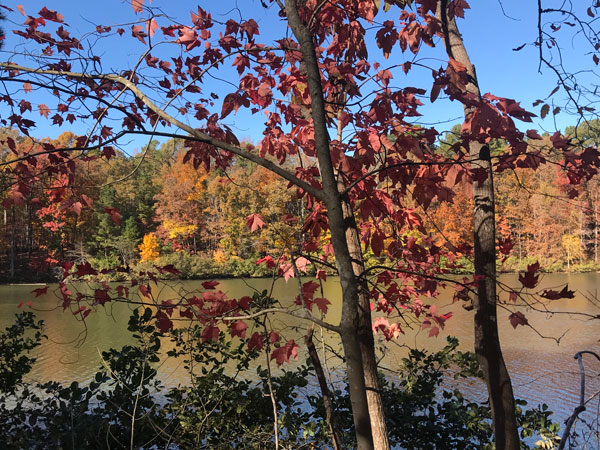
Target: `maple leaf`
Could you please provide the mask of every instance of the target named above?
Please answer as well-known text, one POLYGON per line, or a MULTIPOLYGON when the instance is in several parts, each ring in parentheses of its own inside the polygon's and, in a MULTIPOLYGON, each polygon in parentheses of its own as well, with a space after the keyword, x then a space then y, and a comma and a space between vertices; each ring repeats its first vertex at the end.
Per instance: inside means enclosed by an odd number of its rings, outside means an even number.
POLYGON ((374 320, 372 324, 372 328, 374 333, 377 334, 378 330, 383 332, 389 327, 389 323, 387 319, 383 317, 379 317, 374 320))
POLYGON ((220 284, 218 281, 210 280, 212 281, 205 281, 201 283, 202 287, 205 289, 210 290, 214 290, 216 286, 220 284))
POLYGON ((116 287, 117 294, 121 297, 126 298, 129 296, 129 288, 126 287, 122 285, 120 285, 116 287))
POLYGON ((23 5, 16 5, 17 10, 24 16, 26 16, 26 15, 23 5))
POLYGON ((515 328, 519 325, 523 326, 528 325, 528 321, 522 312, 518 311, 509 315, 509 320, 514 329, 515 328))
POLYGON ((270 360, 276 359, 275 360, 278 366, 280 366, 285 362, 289 362, 289 359, 293 357, 293 358, 297 359, 298 345, 292 340, 288 341, 285 346, 277 348, 272 352, 270 360))
POLYGON ((264 344, 263 342, 263 338, 261 334, 257 332, 254 332, 248 342, 248 350, 251 351, 256 348, 258 351, 262 350, 264 344))
MULTIPOLYGON (((143 6, 144 0, 131 0, 131 4, 133 11, 137 14, 143 11, 143 6)), ((152 0, 148 0, 151 2, 152 2, 152 0)))
POLYGON ((218 327, 212 325, 208 325, 205 329, 202 334, 202 342, 214 341, 214 342, 218 341, 220 331, 218 327))
POLYGON ((272 345, 280 340, 280 336, 278 332, 274 331, 270 331, 269 334, 269 340, 272 345))
POLYGON ((536 274, 540 267, 538 262, 527 266, 527 271, 523 274, 519 274, 519 280, 525 288, 534 288, 537 284, 539 280, 539 274, 536 274))
POLYGON ((156 322, 160 332, 164 333, 167 332, 173 328, 173 323, 169 317, 161 310, 159 310, 156 315, 156 322))
POLYGON ((146 285, 139 285, 139 290, 142 295, 149 298, 151 297, 151 290, 150 286, 146 285))
POLYGON ((110 207, 104 207, 104 212, 108 213, 113 221, 117 226, 120 226, 121 222, 121 215, 116 208, 110 207))
POLYGON ((44 286, 46 287, 40 288, 35 289, 31 292, 34 293, 36 298, 42 295, 46 295, 48 290, 49 286, 44 286))
POLYGON ((77 216, 80 216, 81 212, 83 206, 81 202, 74 202, 70 207, 77 216))
POLYGON ((249 326, 247 324, 240 320, 239 320, 230 324, 230 332, 232 337, 237 336, 243 339, 244 339, 246 334, 246 330, 249 326))
POLYGON ((94 305, 99 304, 99 305, 103 305, 111 300, 106 289, 95 289, 94 294, 94 305))
POLYGON ((155 32, 159 27, 157 23, 153 17, 152 19, 146 22, 147 31, 150 37, 152 37, 153 36, 155 32))
POLYGON ((38 13, 40 16, 47 20, 60 23, 63 23, 64 16, 60 14, 55 11, 49 10, 44 6, 38 13))
POLYGON ((250 304, 251 304, 253 300, 254 299, 248 296, 242 296, 237 302, 241 309, 247 310, 250 308, 250 304))
POLYGON ((180 273, 181 272, 172 265, 174 264, 169 264, 161 267, 157 267, 157 271, 158 269, 160 273, 170 273, 176 275, 180 273))
POLYGON ((23 82, 23 88, 25 93, 29 93, 33 91, 32 86, 29 82, 25 82, 24 84, 23 82))
POLYGON ((282 264, 280 267, 279 271, 279 275, 283 276, 286 283, 288 282, 290 278, 294 278, 295 274, 294 268, 292 264, 288 263, 286 264, 282 264))
POLYGON ((541 296, 550 300, 556 300, 564 298, 568 299, 572 299, 575 295, 575 291, 568 290, 568 285, 565 285, 561 291, 549 290, 544 290, 541 296))
POLYGON ((246 217, 246 226, 250 228, 251 232, 253 232, 265 226, 265 222, 260 214, 255 213, 250 215, 246 217))
POLYGON ((44 104, 39 104, 38 107, 40 115, 46 118, 48 118, 50 111, 50 109, 44 104))
POLYGON ((328 310, 328 305, 332 304, 331 303, 330 301, 325 298, 315 298, 313 302, 319 309, 323 314, 326 314, 328 310))
POLYGON ((198 38, 197 32, 193 28, 185 27, 180 30, 180 36, 177 41, 179 43, 185 45, 187 51, 189 51, 200 45, 201 41, 198 38))
POLYGON ((316 272, 316 278, 321 280, 326 281, 327 277, 327 273, 325 270, 319 269, 316 272))
POLYGON ((429 337, 438 337, 439 335, 439 327, 433 326, 432 328, 431 326, 429 333, 429 337))
POLYGON ((75 274, 77 277, 81 277, 87 275, 97 275, 97 271, 93 268, 89 262, 86 262, 83 264, 76 265, 76 270, 75 274))
POLYGON ((510 236, 505 239, 499 239, 498 246, 500 253, 506 255, 510 254, 511 251, 514 246, 514 242, 512 240, 510 236))
POLYGON ((256 261, 256 264, 266 263, 268 269, 271 269, 275 267, 277 265, 276 264, 272 257, 268 255, 266 255, 266 256, 256 261))
POLYGON ((457 17, 464 18, 464 9, 470 9, 470 7, 466 0, 452 0, 448 5, 448 14, 450 18, 457 17))

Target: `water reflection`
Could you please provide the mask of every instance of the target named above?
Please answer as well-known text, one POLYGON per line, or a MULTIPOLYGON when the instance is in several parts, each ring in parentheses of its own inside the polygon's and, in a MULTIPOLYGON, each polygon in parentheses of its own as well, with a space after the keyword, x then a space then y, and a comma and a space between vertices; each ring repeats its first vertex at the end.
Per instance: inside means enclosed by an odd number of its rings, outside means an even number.
MULTIPOLYGON (((508 312, 502 309, 499 314, 500 337, 517 396, 535 404, 545 402, 556 412, 559 420, 564 420, 578 402, 579 388, 578 366, 572 356, 579 350, 599 350, 600 319, 595 320, 571 314, 547 314, 534 312, 527 308, 522 308, 532 327, 512 327, 508 320, 508 312), (552 338, 560 338, 559 344, 552 338)), ((30 380, 87 381, 94 375, 101 363, 100 353, 112 347, 118 348, 132 341, 127 329, 127 322, 133 306, 122 304, 109 305, 91 315, 85 326, 71 314, 56 306, 59 302, 52 293, 33 299, 31 292, 36 286, 0 286, 0 328, 10 324, 20 301, 33 300, 38 317, 46 321, 48 340, 35 352, 38 360, 30 376, 30 380)), ((451 293, 449 289, 432 302, 442 313, 452 311, 453 315, 438 338, 428 338, 427 332, 405 329, 406 333, 393 345, 388 345, 384 362, 390 368, 395 368, 406 353, 406 346, 437 350, 444 346, 446 335, 458 336, 463 350, 469 350, 473 348, 472 312, 464 310, 459 304, 451 304, 451 293)), ((593 315, 600 314, 600 309, 591 299, 595 299, 600 274, 554 274, 543 276, 541 288, 555 287, 566 283, 578 292, 575 299, 555 301, 550 305, 553 311, 571 311, 593 315)), ((232 297, 247 296, 250 290, 271 289, 271 281, 264 279, 224 280, 218 287, 232 297)), ((201 281, 187 281, 153 288, 161 300, 175 298, 201 288, 201 281)), ((168 386, 188 382, 180 360, 167 359, 160 370, 161 378, 168 386)), ((335 280, 324 284, 324 296, 332 301, 326 319, 335 324, 339 319, 341 308, 339 285, 335 280)), ((297 339, 303 335, 304 324, 288 316, 273 318, 275 328, 287 331, 289 337, 297 339)), ((297 283, 280 280, 273 287, 273 296, 290 305, 296 294, 297 283)), ((587 386, 589 394, 600 391, 599 364, 589 359, 587 363, 589 377, 587 386)), ((486 394, 479 384, 461 386, 473 398, 484 399, 486 394)), ((337 336, 323 332, 324 341, 335 349, 339 348, 337 336)), ((517 275, 503 275, 500 281, 506 285, 518 286, 517 275)), ((330 358, 328 362, 332 369, 339 364, 338 359, 330 358)), ((165 341, 166 350, 173 345, 165 341)))

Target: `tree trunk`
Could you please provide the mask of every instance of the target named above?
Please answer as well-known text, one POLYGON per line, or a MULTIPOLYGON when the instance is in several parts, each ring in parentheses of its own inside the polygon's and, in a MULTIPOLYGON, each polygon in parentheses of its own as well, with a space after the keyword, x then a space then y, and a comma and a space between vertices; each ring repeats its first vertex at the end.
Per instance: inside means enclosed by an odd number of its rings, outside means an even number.
MULTIPOLYGON (((496 303, 496 278, 495 229, 493 172, 489 157, 484 157, 481 143, 470 141, 469 146, 470 159, 478 161, 473 163, 475 167, 484 168, 488 171, 488 177, 482 182, 474 181, 474 270, 477 280, 477 295, 474 302, 475 316, 475 351, 486 381, 491 408, 496 450, 518 450, 520 445, 513 392, 510 378, 503 358, 498 335, 496 303)), ((481 98, 474 67, 471 63, 455 21, 447 16, 447 0, 440 0, 437 9, 437 16, 442 23, 444 42, 448 56, 464 65, 472 81, 464 88, 469 92, 481 98)), ((475 111, 474 107, 464 106, 465 120, 475 111)))
POLYGON ((341 198, 338 189, 329 147, 329 136, 326 123, 322 84, 314 46, 313 37, 299 16, 295 0, 284 0, 289 26, 299 43, 307 73, 307 78, 311 101, 311 114, 313 122, 316 153, 323 186, 323 190, 331 234, 331 240, 337 264, 342 292, 342 315, 340 323, 340 334, 346 362, 346 370, 358 450, 373 450, 373 439, 371 430, 369 409, 367 399, 363 364, 360 341, 357 335, 359 328, 359 290, 346 238, 346 226, 343 215, 341 198))
POLYGON ((11 230, 10 253, 10 257, 9 274, 11 279, 14 279, 15 275, 16 261, 16 217, 15 208, 13 205, 11 208, 11 230))
POLYGON ((359 296, 359 321, 358 336, 360 344, 367 394, 367 399, 374 446, 375 450, 386 450, 390 449, 387 433, 384 410, 379 388, 378 373, 373 334, 369 292, 366 280, 362 278, 365 269, 363 256, 358 232, 352 209, 348 199, 343 199, 344 218, 346 223, 346 239, 352 260, 354 273, 358 282, 359 296))

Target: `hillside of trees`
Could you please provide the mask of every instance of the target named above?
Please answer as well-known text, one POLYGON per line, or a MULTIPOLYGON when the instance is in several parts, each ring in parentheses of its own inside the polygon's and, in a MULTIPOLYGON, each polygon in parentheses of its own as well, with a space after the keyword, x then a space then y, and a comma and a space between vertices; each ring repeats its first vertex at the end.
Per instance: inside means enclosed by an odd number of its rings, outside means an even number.
MULTIPOLYGON (((142 265, 149 262, 164 265, 173 264, 184 278, 203 278, 219 276, 264 276, 269 274, 267 265, 255 263, 266 255, 276 255, 303 237, 301 225, 310 211, 281 178, 264 168, 240 158, 226 171, 187 164, 184 143, 172 139, 161 144, 155 141, 131 157, 116 150, 108 159, 91 156, 71 161, 76 167, 74 180, 61 177, 38 181, 38 189, 24 194, 13 190, 8 180, 2 180, 2 199, 15 199, 14 205, 3 201, 2 232, 0 236, 2 280, 51 281, 56 262, 71 259, 90 262, 97 270, 142 265), (266 224, 252 232, 246 218, 257 212, 266 224), (74 200, 61 204, 54 202, 54 196, 66 194, 74 200)), ((498 173, 496 179, 498 236, 511 253, 499 262, 499 270, 518 271, 537 260, 545 271, 586 271, 599 269, 598 233, 597 229, 600 187, 597 176, 575 189, 558 164, 543 164, 535 171, 519 168, 498 173)), ((437 244, 455 248, 472 240, 472 195, 466 183, 463 188, 456 189, 453 202, 433 202, 427 209, 415 205, 415 212, 425 220, 430 234, 437 244)), ((3 151, 2 160, 43 150, 44 141, 63 148, 74 145, 75 135, 66 131, 55 140, 29 138, 9 129, 3 129, 1 138, 12 137, 17 145, 16 152, 3 151)), ((594 141, 594 123, 584 127, 567 129, 567 135, 587 146, 594 141)), ((454 266, 457 272, 471 272, 471 249, 462 245, 464 257, 454 266)), ((438 152, 448 151, 458 140, 459 128, 455 128, 441 140, 438 152)), ((540 146, 549 145, 549 136, 543 136, 540 146)), ((501 151, 502 143, 495 143, 497 150, 501 151)), ((52 162, 50 156, 45 158, 49 166, 52 162)), ((449 175, 448 184, 454 183, 449 175)))

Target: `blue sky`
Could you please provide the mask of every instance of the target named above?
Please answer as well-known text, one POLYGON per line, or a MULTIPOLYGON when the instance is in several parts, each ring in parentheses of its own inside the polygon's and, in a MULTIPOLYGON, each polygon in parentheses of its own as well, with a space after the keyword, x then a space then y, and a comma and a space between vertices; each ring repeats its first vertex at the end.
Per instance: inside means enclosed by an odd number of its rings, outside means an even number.
MULTIPOLYGON (((537 34, 537 2, 510 0, 500 2, 493 0, 470 0, 471 10, 467 11, 466 19, 459 22, 471 59, 475 65, 482 91, 516 99, 527 109, 539 114, 539 106, 533 109, 532 104, 536 99, 544 99, 556 85, 556 78, 547 68, 538 74, 538 49, 529 44, 517 53, 511 49, 535 41, 537 34)), ((100 1, 34 0, 20 0, 26 12, 32 14, 44 7, 62 12, 74 35, 81 35, 93 29, 96 24, 110 25, 131 23, 144 17, 133 13, 129 1, 109 0, 100 1)), ((255 18, 261 27, 261 42, 268 43, 285 33, 285 25, 271 12, 263 9, 259 0, 224 0, 197 3, 213 13, 213 19, 225 21, 229 17, 255 18)), ((106 47, 98 47, 97 51, 104 61, 105 67, 122 68, 132 64, 144 49, 142 44, 128 36, 124 36, 106 47)), ((447 121, 437 128, 446 129, 460 121, 462 110, 460 106, 440 99, 434 105, 426 105, 421 111, 423 124, 447 121)), ((261 137, 261 126, 256 126, 258 118, 240 114, 227 117, 227 123, 238 131, 239 136, 257 142, 261 137)), ((167 15, 189 24, 189 12, 196 9, 196 2, 155 0, 149 5, 161 8, 167 15)), ((590 66, 591 55, 584 55, 578 40, 565 39, 562 43, 567 62, 574 69, 590 66)), ((536 128, 541 131, 553 131, 573 124, 575 119, 561 113, 554 119, 551 114, 544 120, 535 119, 533 124, 523 124, 521 128, 536 128)), ((21 24, 25 18, 15 11, 4 25, 7 35, 2 60, 12 50, 22 50, 21 39, 10 32, 13 22, 21 24)), ((427 71, 416 71, 404 79, 395 79, 393 84, 429 86, 432 78, 427 71)), ((426 49, 422 54, 428 58, 424 62, 438 69, 445 62, 445 55, 440 44, 436 50, 426 49)), ((39 120, 37 136, 55 136, 64 130, 49 127, 39 120)), ((403 62, 403 57, 398 50, 388 61, 380 60, 384 64, 403 62)), ((167 18, 158 18, 159 25, 166 25, 167 18)), ((379 53, 373 44, 370 54, 375 55, 379 53)), ((562 98, 559 92, 555 99, 560 103, 562 98)), ((396 19, 397 13, 389 18, 396 19)))

